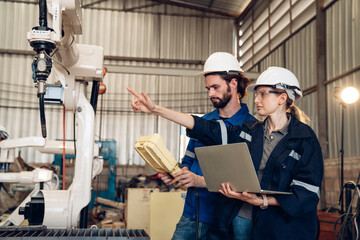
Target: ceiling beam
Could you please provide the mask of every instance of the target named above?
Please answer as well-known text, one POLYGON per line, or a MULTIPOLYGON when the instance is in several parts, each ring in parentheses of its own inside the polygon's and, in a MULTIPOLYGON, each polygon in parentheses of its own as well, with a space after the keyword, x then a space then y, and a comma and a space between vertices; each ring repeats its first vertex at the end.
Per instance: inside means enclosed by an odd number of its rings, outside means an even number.
POLYGON ((153 3, 145 5, 129 8, 125 8, 121 10, 124 11, 130 11, 128 12, 140 9, 145 8, 156 6, 162 4, 160 3, 153 3))
MULTIPOLYGON (((86 8, 91 6, 104 2, 109 0, 96 0, 98 1, 91 2, 86 4, 82 4, 82 8, 86 8)), ((81 2, 83 3, 83 1, 81 2)))
MULTIPOLYGON (((141 62, 153 63, 174 64, 184 64, 199 65, 203 66, 204 62, 203 60, 196 60, 176 59, 155 58, 131 57, 123 56, 121 56, 107 55, 104 55, 104 60, 126 61, 141 62)), ((0 48, 0 54, 22 55, 29 55, 33 56, 37 53, 33 52, 35 51, 29 50, 5 49, 0 48)))
POLYGON ((229 17, 234 18, 240 17, 239 16, 239 15, 235 13, 229 12, 213 9, 206 7, 202 7, 198 5, 194 4, 180 2, 173 0, 150 0, 152 1, 159 2, 159 3, 171 5, 180 7, 193 9, 195 10, 202 11, 206 13, 211 13, 229 17))
MULTIPOLYGON (((174 76, 181 76, 194 77, 202 71, 202 69, 197 69, 177 68, 155 67, 133 66, 116 65, 108 64, 104 64, 104 67, 106 67, 108 73, 118 73, 125 74, 123 73, 132 74, 157 75, 174 76)), ((261 73, 255 72, 244 72, 244 73, 249 79, 254 80, 258 78, 260 74, 261 73)))
MULTIPOLYGON (((156 67, 151 67, 122 65, 118 65, 108 64, 104 63, 104 66, 108 68, 108 72, 117 73, 145 74, 152 75, 189 76, 194 76, 202 71, 202 67, 205 61, 199 60, 189 60, 173 59, 151 58, 130 57, 118 56, 105 55, 104 60, 128 61, 141 62, 151 63, 174 64, 185 64, 196 65, 200 69, 192 68, 178 68, 156 67)), ((26 55, 30 56, 34 56, 36 52, 29 50, 0 49, 0 54, 26 55)), ((256 72, 245 72, 245 75, 249 78, 253 80, 257 78, 260 74, 256 72)))

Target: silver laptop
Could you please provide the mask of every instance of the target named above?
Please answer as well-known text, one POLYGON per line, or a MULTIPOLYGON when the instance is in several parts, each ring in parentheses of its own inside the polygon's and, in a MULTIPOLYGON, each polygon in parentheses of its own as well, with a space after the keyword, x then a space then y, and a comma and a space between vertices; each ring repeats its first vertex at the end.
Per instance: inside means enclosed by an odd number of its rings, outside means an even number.
POLYGON ((195 151, 204 177, 209 191, 214 192, 218 192, 221 188, 221 183, 229 182, 231 187, 234 191, 241 192, 245 191, 253 193, 272 194, 292 194, 289 192, 285 192, 266 190, 262 190, 260 187, 259 181, 246 143, 233 143, 235 144, 219 145, 195 148, 195 151))

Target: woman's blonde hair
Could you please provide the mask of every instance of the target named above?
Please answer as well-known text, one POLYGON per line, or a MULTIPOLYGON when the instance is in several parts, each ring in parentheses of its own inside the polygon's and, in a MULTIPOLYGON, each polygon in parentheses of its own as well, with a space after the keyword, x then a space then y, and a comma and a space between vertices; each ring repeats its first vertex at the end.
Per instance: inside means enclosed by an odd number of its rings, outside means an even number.
POLYGON ((299 107, 295 106, 293 99, 292 101, 288 96, 286 104, 287 113, 288 112, 295 116, 297 119, 305 124, 310 125, 311 121, 310 119, 299 107))
POLYGON ((281 89, 275 89, 280 93, 284 93, 287 95, 286 106, 286 112, 287 112, 295 116, 301 122, 310 126, 311 121, 310 119, 299 107, 295 106, 294 101, 295 100, 290 99, 286 91, 281 89))

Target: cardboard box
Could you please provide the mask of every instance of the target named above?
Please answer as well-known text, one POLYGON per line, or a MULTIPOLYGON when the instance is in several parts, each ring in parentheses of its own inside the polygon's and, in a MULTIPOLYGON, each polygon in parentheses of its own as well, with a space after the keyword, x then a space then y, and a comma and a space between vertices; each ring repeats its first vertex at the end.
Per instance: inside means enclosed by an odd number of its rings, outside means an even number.
POLYGON ((153 192, 158 192, 160 189, 152 188, 127 188, 126 191, 126 198, 125 205, 126 203, 125 211, 126 229, 144 229, 149 235, 150 229, 150 194, 153 192))
POLYGON ((162 240, 167 240, 171 239, 176 227, 176 225, 180 219, 183 211, 186 195, 186 191, 180 191, 178 192, 152 192, 151 195, 150 220, 150 234, 151 239, 162 240))

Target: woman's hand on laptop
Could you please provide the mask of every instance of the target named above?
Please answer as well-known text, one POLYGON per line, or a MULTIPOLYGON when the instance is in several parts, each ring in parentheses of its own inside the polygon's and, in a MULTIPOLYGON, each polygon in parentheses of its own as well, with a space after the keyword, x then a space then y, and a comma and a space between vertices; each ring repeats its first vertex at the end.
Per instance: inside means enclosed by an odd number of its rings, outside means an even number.
POLYGON ((237 192, 232 190, 230 184, 228 183, 221 183, 222 189, 218 191, 229 198, 233 198, 241 200, 249 203, 250 204, 257 206, 261 206, 263 203, 263 198, 260 197, 253 193, 243 192, 237 192))

